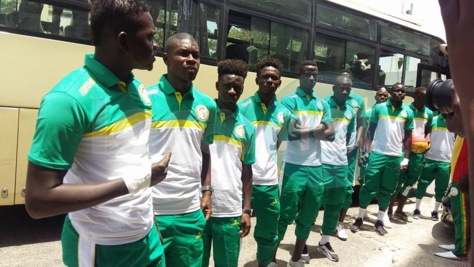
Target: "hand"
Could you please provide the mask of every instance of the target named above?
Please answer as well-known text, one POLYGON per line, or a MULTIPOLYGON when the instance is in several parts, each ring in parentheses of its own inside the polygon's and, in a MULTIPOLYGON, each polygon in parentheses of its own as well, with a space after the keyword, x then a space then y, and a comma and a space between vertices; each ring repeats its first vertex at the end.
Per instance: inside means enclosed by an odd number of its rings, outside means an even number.
POLYGON ((206 220, 208 220, 210 217, 212 213, 211 192, 209 191, 205 191, 202 196, 200 205, 206 220))
POLYGON ((461 177, 458 183, 459 187, 459 188, 461 191, 466 193, 469 192, 469 178, 467 172, 465 175, 461 177))
POLYGON ((404 158, 400 164, 400 170, 405 171, 408 169, 409 158, 408 160, 408 158, 404 158))
POLYGON ((313 128, 314 137, 319 140, 325 140, 326 138, 325 134, 326 126, 325 124, 319 124, 319 125, 313 128))
POLYGON ((355 156, 356 152, 358 151, 358 147, 356 146, 352 147, 347 149, 347 158, 351 158, 355 156))
POLYGON ((251 219, 249 214, 245 213, 243 215, 242 213, 240 228, 240 237, 242 238, 246 236, 250 233, 251 225, 251 219))
POLYGON ((164 180, 167 174, 169 161, 171 156, 171 152, 169 152, 164 154, 163 158, 159 161, 152 164, 152 169, 151 186, 153 186, 164 180))
POLYGON ((359 167, 366 167, 368 162, 369 157, 369 153, 366 152, 366 153, 360 156, 359 159, 358 163, 359 167))

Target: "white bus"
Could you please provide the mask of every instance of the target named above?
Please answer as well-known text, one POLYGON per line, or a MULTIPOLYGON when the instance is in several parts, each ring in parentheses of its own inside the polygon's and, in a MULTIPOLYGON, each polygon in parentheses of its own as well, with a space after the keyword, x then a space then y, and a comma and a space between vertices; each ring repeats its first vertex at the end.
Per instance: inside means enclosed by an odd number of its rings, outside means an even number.
MULTIPOLYGON (((309 58, 318 62, 319 69, 318 82, 315 88, 316 94, 322 97, 332 94, 331 85, 335 76, 341 69, 350 69, 354 74, 355 82, 353 91, 365 98, 367 107, 373 104, 373 90, 380 86, 390 86, 396 82, 403 82, 410 91, 420 85, 426 85, 434 78, 449 73, 446 58, 439 51, 439 46, 444 43, 441 39, 423 32, 419 26, 366 8, 348 4, 342 1, 298 0, 148 0, 157 31, 156 38, 159 47, 156 56, 161 57, 164 42, 173 32, 190 32, 199 43, 202 57, 200 72, 195 83, 199 89, 214 97, 216 93, 214 84, 217 76, 216 62, 227 57, 242 57, 247 59, 252 72, 257 61, 268 56, 279 58, 284 64, 284 80, 278 94, 279 98, 294 91, 298 84, 296 77, 299 63, 309 58)), ((94 51, 90 41, 88 13, 90 6, 87 0, 0 0, 0 120, 4 125, 0 134, 0 205, 11 205, 24 204, 24 195, 27 165, 27 155, 34 131, 37 110, 41 99, 63 76, 83 64, 84 54, 94 51)), ((155 83, 166 70, 162 61, 158 59, 152 72, 140 71, 134 72, 146 87, 155 83)), ((246 80, 246 88, 242 99, 252 94, 256 91, 254 71, 246 80)))

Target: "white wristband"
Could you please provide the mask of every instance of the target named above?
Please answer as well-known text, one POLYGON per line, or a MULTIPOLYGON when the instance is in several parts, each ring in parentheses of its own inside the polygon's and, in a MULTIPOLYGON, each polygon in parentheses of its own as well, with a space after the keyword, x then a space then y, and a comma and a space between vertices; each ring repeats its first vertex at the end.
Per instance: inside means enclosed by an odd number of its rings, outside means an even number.
POLYGON ((408 165, 409 161, 409 159, 408 158, 404 158, 401 163, 400 166, 404 166, 408 165))
POLYGON ((130 194, 131 193, 136 193, 141 190, 150 186, 151 182, 151 174, 149 173, 144 176, 139 177, 135 176, 125 176, 123 179, 126 186, 130 194))

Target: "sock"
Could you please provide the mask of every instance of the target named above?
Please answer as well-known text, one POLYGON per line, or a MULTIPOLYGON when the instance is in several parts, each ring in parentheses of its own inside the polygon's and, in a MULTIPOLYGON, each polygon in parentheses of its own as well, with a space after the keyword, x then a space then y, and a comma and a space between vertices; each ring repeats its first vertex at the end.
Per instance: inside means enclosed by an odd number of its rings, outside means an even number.
POLYGON ((365 219, 364 218, 366 212, 366 209, 362 208, 359 208, 359 212, 358 217, 359 218, 365 219))
POLYGON ((321 240, 319 243, 321 245, 323 245, 329 242, 330 236, 328 235, 322 235, 321 240))
POLYGON ((414 208, 419 210, 420 208, 422 199, 420 199, 416 198, 416 207, 414 208))
POLYGON ((434 210, 432 210, 437 212, 438 211, 441 204, 441 202, 437 202, 437 200, 435 203, 434 210))
POLYGON ((383 221, 383 219, 385 215, 385 211, 383 211, 379 210, 378 213, 377 220, 383 221))

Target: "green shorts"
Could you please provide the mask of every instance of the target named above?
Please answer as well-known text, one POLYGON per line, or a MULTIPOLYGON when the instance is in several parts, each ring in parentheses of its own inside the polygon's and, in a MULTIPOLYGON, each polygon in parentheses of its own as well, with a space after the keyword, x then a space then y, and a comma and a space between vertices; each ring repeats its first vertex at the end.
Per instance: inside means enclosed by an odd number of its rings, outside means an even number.
POLYGON ((202 263, 203 245, 202 236, 206 221, 201 210, 198 210, 190 213, 173 215, 162 215, 156 216, 163 239, 163 244, 166 261, 166 266, 175 267, 173 266, 201 267, 202 263))
POLYGON ((397 188, 394 194, 401 194, 405 196, 408 196, 409 191, 418 180, 421 174, 423 169, 424 159, 424 153, 415 153, 411 152, 409 158, 409 162, 407 171, 400 171, 400 173, 397 188))
POLYGON ((147 236, 137 241, 131 243, 119 245, 98 245, 82 239, 74 228, 68 216, 66 216, 62 232, 61 241, 62 245, 63 261, 65 265, 70 267, 81 266, 109 266, 113 267, 122 266, 153 266, 160 267, 165 266, 163 254, 163 250, 158 233, 154 224, 147 236))
POLYGON ((218 267, 238 267, 238 260, 240 249, 240 226, 241 216, 237 217, 230 217, 226 218, 212 217, 208 220, 205 227, 203 236, 204 250, 203 261, 202 266, 205 267, 209 266, 209 262, 211 247, 212 243, 214 266, 218 267))

